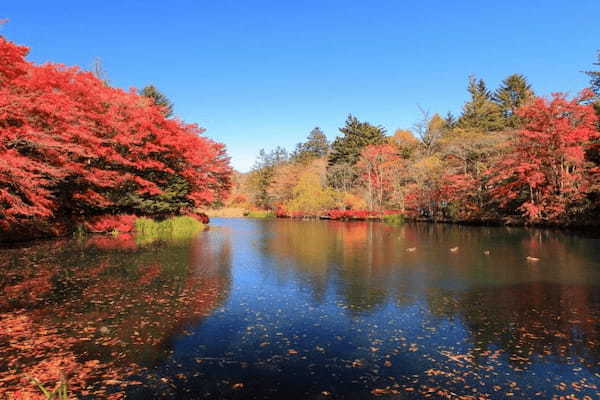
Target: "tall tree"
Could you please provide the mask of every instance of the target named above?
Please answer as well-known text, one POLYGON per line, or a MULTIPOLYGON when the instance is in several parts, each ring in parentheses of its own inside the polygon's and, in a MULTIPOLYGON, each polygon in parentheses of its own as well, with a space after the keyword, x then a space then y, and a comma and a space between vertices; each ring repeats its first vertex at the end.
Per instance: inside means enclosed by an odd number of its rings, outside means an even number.
POLYGON ((255 193, 254 198, 255 203, 260 207, 267 209, 272 208, 274 200, 273 194, 270 188, 273 183, 277 168, 288 161, 288 155, 286 150, 282 146, 277 146, 274 150, 267 152, 263 149, 260 150, 259 155, 251 172, 250 181, 250 185, 255 193))
POLYGON ((323 157, 327 155, 329 150, 329 141, 319 127, 315 127, 309 134, 306 141, 302 143, 298 143, 295 150, 292 155, 293 160, 308 160, 323 157))
POLYGON ((463 107, 463 112, 457 123, 457 127, 464 129, 484 131, 484 132, 501 130, 505 128, 504 119, 500 107, 492 100, 492 96, 490 92, 487 88, 485 83, 482 79, 477 80, 473 75, 469 77, 468 91, 472 98, 463 107))
POLYGON ((502 81, 501 86, 493 93, 493 99, 499 106, 505 119, 505 123, 508 128, 517 128, 521 125, 521 120, 515 111, 520 107, 528 104, 534 99, 534 93, 525 76, 518 74, 512 74, 502 81))
POLYGON ((0 157, 0 233, 16 227, 47 226, 56 223, 71 225, 94 215, 133 213, 140 215, 162 213, 181 213, 196 207, 204 206, 225 195, 229 191, 231 169, 223 146, 200 135, 204 131, 197 126, 165 118, 158 108, 152 107, 135 93, 109 87, 91 73, 55 64, 35 65, 24 60, 28 49, 13 44, 0 37, 0 157))
POLYGON ((361 122, 354 116, 350 114, 347 118, 344 127, 339 129, 343 136, 339 136, 334 140, 329 158, 329 165, 333 165, 343 163, 353 165, 359 160, 361 152, 365 147, 371 145, 384 144, 387 139, 385 134, 386 130, 381 126, 374 126, 367 122, 361 122))
POLYGON ((391 144, 386 144, 382 145, 372 145, 365 148, 361 153, 361 157, 356 166, 366 190, 366 198, 370 210, 382 210, 385 205, 389 205, 397 185, 404 173, 404 161, 398 153, 398 149, 391 144))
MULTIPOLYGON (((591 88, 599 98, 600 96, 600 70, 598 71, 588 71, 584 72, 590 77, 590 82, 591 88)), ((597 61, 592 65, 600 66, 600 49, 597 54, 597 61)))
POLYGON ((140 95, 151 99, 155 105, 159 106, 167 119, 173 116, 173 110, 174 106, 172 102, 161 92, 153 85, 149 85, 140 90, 140 95))
POLYGON ((568 101, 564 95, 555 94, 551 102, 538 97, 530 105, 519 109, 518 113, 526 122, 523 129, 515 136, 511 151, 492 169, 493 175, 490 182, 494 187, 491 193, 501 206, 520 214, 529 222, 538 223, 567 223, 580 216, 587 206, 586 197, 598 176, 598 172, 588 166, 585 159, 585 152, 599 134, 595 126, 598 119, 590 105, 582 104, 583 100, 589 100, 589 95, 584 92, 580 97, 568 101))
POLYGON ((394 134, 389 140, 390 142, 398 147, 398 151, 401 156, 406 159, 410 158, 418 147, 420 142, 418 141, 410 130, 397 129, 394 134))
POLYGON ((436 113, 430 119, 429 112, 422 109, 420 109, 422 114, 421 120, 414 124, 414 129, 421 142, 425 155, 429 156, 435 152, 439 140, 443 135, 446 129, 446 121, 436 113))

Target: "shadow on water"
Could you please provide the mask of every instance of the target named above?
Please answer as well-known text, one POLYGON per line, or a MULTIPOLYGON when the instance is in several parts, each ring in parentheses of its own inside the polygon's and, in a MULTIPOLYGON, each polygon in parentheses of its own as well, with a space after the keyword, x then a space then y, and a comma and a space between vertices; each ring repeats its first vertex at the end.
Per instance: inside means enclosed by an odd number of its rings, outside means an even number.
MULTIPOLYGON (((291 399, 392 397, 407 398, 548 398, 555 396, 598 397, 600 376, 600 239, 559 232, 516 228, 413 224, 396 227, 379 223, 357 222, 231 219, 214 221, 217 226, 180 246, 157 244, 141 249, 133 240, 98 237, 92 243, 54 242, 1 253, 7 264, 0 284, 7 300, 0 302, 3 318, 24 318, 32 327, 47 328, 67 342, 67 349, 80 364, 98 359, 99 367, 113 371, 94 377, 95 387, 132 398, 287 398, 291 399)), ((3 354, 14 354, 14 346, 0 341, 3 354)), ((51 350, 42 348, 39 357, 51 350)))

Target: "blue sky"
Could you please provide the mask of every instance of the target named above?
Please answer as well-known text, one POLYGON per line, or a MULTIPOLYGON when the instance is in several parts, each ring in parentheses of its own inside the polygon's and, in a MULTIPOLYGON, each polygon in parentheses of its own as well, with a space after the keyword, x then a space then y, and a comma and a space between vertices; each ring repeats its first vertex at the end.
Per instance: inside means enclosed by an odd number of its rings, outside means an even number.
POLYGON ((32 47, 29 59, 37 63, 51 61, 90 68, 95 57, 101 58, 112 85, 127 88, 154 84, 175 103, 176 114, 188 122, 196 122, 207 129, 206 135, 226 144, 236 169, 249 170, 259 149, 282 145, 290 149, 305 137, 314 126, 320 126, 331 140, 336 136, 348 113, 388 129, 410 128, 419 117, 419 105, 433 113, 459 112, 467 96, 465 88, 470 73, 484 79, 492 89, 509 73, 524 73, 540 95, 561 90, 573 94, 587 85, 587 77, 579 71, 590 69, 600 46, 600 0, 557 1, 375 1, 196 1, 29 1, 3 1, 0 16, 11 20, 0 32, 12 41, 32 47))

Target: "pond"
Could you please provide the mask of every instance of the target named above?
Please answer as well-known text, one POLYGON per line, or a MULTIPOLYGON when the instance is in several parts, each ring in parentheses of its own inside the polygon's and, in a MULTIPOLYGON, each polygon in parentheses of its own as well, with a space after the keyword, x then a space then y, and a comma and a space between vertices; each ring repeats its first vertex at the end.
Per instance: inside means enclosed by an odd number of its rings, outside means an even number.
POLYGON ((78 398, 121 397, 136 399, 160 398, 303 399, 424 398, 549 398, 556 396, 600 398, 600 239, 563 232, 517 228, 416 224, 393 226, 375 222, 215 219, 209 229, 186 241, 142 243, 127 235, 36 242, 0 250, 0 394, 37 392, 23 376, 38 377, 51 387, 60 374, 64 375, 78 398))

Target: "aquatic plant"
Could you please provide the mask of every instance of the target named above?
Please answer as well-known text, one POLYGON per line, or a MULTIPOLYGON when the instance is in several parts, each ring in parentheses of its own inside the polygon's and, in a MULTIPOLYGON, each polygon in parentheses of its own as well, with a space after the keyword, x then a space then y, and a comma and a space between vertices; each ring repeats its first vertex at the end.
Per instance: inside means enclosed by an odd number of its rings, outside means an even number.
POLYGON ((274 212, 270 211, 249 211, 245 216, 249 218, 275 218, 276 216, 274 212))
POLYGON ((180 216, 171 218, 158 222, 152 219, 143 217, 139 218, 135 221, 136 240, 137 244, 145 244, 157 241, 175 242, 190 238, 199 231, 203 230, 206 226, 193 217, 187 216, 180 216))
POLYGON ((386 223, 396 225, 400 225, 404 223, 404 216, 401 214, 390 214, 388 215, 384 215, 382 219, 386 223))

